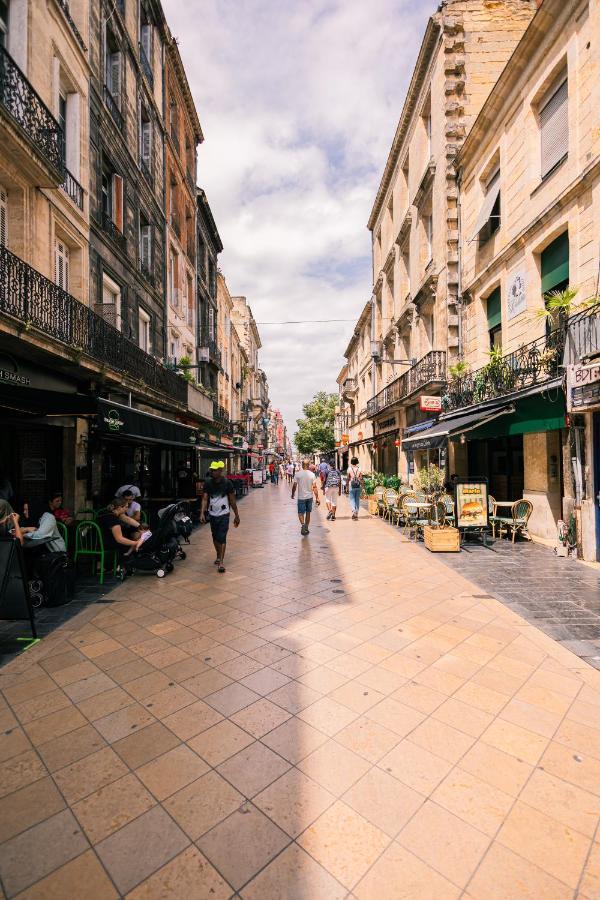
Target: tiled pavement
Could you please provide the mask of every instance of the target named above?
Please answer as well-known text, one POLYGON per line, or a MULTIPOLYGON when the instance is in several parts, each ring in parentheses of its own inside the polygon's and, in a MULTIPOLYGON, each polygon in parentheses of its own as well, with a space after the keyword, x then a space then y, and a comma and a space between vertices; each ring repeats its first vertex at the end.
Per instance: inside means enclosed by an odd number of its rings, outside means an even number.
POLYGON ((350 521, 345 504, 335 524, 316 517, 310 536, 302 540, 285 486, 259 489, 243 502, 241 530, 232 534, 230 565, 222 577, 214 571, 206 528, 194 536, 191 554, 166 580, 137 576, 108 595, 109 604, 88 607, 0 671, 0 878, 6 896, 42 900, 151 900, 155 898, 276 900, 397 900, 599 898, 600 890, 600 674, 445 563, 374 520, 350 521))

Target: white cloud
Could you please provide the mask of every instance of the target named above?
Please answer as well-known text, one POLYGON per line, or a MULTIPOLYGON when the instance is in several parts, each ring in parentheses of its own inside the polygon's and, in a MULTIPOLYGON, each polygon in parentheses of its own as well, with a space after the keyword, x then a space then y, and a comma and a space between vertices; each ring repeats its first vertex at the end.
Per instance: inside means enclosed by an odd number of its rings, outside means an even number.
MULTIPOLYGON (((371 292, 371 248, 366 223, 388 152, 427 19, 437 5, 432 0, 268 0, 162 0, 172 33, 176 35, 205 135, 205 143, 200 147, 198 181, 207 193, 225 248, 220 264, 232 293, 246 295, 258 322, 298 319, 356 319, 371 292)), ((280 407, 291 432, 304 404, 319 389, 333 390, 353 324, 349 322, 331 325, 263 326, 261 360, 268 377, 273 405, 280 407)))

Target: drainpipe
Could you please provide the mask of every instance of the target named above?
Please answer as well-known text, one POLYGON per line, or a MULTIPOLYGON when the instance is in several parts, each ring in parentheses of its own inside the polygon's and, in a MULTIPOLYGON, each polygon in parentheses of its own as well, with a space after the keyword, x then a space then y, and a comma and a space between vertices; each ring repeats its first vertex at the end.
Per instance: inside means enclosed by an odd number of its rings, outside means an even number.
POLYGON ((461 219, 461 192, 462 172, 459 168, 457 175, 456 181, 457 187, 457 214, 458 218, 457 222, 458 236, 458 285, 457 289, 458 293, 457 300, 458 324, 458 356, 461 361, 463 357, 463 330, 462 313, 463 307, 462 284, 462 242, 461 219))

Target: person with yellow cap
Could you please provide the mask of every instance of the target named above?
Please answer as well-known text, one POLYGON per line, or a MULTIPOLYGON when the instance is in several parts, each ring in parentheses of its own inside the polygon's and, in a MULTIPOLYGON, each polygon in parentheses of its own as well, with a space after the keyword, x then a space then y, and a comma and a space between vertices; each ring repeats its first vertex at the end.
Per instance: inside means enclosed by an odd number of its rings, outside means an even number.
POLYGON ((213 542, 216 552, 216 563, 219 573, 225 573, 224 559, 230 520, 230 510, 234 511, 234 527, 239 527, 240 519, 237 507, 233 483, 226 477, 224 461, 213 461, 209 468, 209 475, 205 481, 201 512, 201 522, 205 522, 208 516, 210 523, 213 542))

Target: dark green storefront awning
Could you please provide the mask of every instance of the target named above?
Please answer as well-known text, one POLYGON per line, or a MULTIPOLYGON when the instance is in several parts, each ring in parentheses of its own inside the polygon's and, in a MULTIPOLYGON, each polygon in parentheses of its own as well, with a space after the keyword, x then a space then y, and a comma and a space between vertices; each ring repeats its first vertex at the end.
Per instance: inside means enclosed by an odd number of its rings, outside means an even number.
MULTIPOLYGON (((496 418, 471 431, 469 435, 469 440, 474 440, 557 430, 565 427, 565 403, 562 391, 554 387, 547 395, 538 394, 516 401, 514 413, 496 418)), ((456 434, 453 438, 458 439, 460 435, 456 434)))

